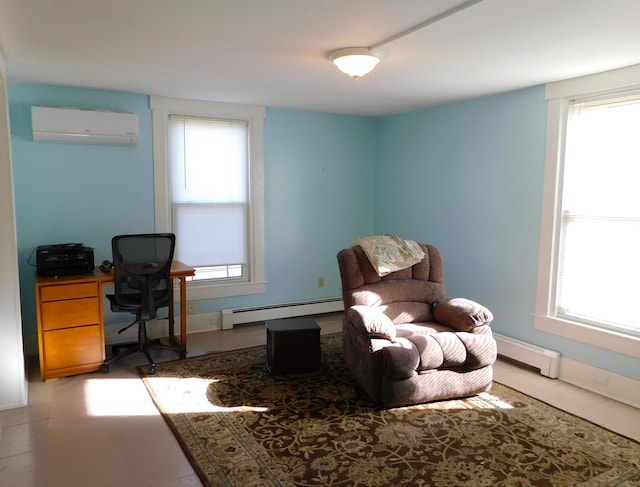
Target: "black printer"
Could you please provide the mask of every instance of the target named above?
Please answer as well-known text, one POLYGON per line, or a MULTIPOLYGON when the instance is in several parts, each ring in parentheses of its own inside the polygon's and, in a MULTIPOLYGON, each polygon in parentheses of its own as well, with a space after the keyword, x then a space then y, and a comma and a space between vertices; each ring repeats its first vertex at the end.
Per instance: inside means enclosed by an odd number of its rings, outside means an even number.
POLYGON ((36 248, 37 270, 38 275, 46 277, 54 277, 81 274, 89 273, 94 270, 94 255, 93 248, 87 247, 81 243, 66 243, 60 244, 39 246, 36 248))

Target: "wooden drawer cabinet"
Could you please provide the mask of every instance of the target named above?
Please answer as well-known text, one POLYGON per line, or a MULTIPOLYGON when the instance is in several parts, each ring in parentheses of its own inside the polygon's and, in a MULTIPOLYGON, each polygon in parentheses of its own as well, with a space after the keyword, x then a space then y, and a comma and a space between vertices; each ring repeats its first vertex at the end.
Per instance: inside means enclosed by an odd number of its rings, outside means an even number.
POLYGON ((67 376, 78 370, 86 371, 87 365, 96 364, 101 365, 95 370, 99 370, 104 360, 102 349, 102 341, 99 329, 101 324, 48 331, 43 334, 44 361, 49 374, 64 371, 67 376))
MULTIPOLYGON (((61 377, 102 370, 105 357, 103 295, 103 285, 113 285, 113 272, 104 273, 97 266, 93 272, 81 276, 49 277, 36 276, 36 307, 41 379, 61 377)), ((179 340, 174 334, 173 323, 169 328, 169 335, 186 347, 186 277, 195 275, 195 270, 174 259, 171 269, 171 277, 180 281, 180 335, 179 340)))
POLYGON ((74 282, 74 278, 37 278, 36 285, 38 332, 41 376, 43 380, 101 370, 105 356, 101 282, 97 280, 89 280, 85 277, 81 282, 74 282))

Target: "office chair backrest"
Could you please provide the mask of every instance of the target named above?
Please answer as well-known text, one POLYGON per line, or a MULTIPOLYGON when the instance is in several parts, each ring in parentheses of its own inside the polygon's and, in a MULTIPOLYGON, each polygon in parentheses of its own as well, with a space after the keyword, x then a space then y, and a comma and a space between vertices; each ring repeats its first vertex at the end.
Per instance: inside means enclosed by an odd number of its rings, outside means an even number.
POLYGON ((142 320, 147 320, 155 317, 157 308, 168 306, 171 296, 171 285, 170 272, 175 246, 175 235, 171 233, 153 234, 119 235, 112 238, 112 247, 115 289, 114 296, 115 301, 124 308, 140 306, 136 312, 142 320))

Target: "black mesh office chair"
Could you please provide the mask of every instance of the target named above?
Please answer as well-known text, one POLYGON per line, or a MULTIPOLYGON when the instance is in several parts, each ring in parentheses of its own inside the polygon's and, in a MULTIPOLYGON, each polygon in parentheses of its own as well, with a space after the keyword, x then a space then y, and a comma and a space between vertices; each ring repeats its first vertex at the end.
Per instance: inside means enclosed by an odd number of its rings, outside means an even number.
MULTIPOLYGON (((159 339, 148 340, 146 322, 155 318, 158 308, 169 307, 172 299, 172 286, 170 272, 175 245, 175 235, 170 233, 115 236, 112 240, 113 268, 114 272, 114 294, 107 294, 113 312, 128 312, 135 315, 135 320, 117 332, 121 333, 138 323, 138 339, 136 343, 118 344, 112 345, 112 357, 104 361, 102 372, 109 372, 109 365, 119 359, 139 351, 144 353, 150 365, 149 372, 155 373, 156 365, 149 352, 150 347, 176 351, 182 359, 186 357, 186 349, 178 343, 163 344, 159 339)), ((173 321, 173 315, 169 313, 168 319, 173 321)))

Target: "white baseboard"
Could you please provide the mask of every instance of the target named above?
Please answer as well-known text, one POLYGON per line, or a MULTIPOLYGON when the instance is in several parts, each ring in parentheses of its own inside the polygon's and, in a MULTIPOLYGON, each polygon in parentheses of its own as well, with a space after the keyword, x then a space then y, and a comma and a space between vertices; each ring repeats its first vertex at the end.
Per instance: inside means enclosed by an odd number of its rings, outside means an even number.
POLYGON ((319 300, 277 304, 247 308, 227 309, 223 309, 221 313, 222 330, 232 329, 235 324, 241 324, 269 320, 335 312, 344 311, 344 306, 342 298, 337 297, 319 300))
POLYGON ((222 325, 220 312, 216 312, 214 313, 191 314, 187 316, 187 334, 197 333, 209 331, 222 330, 222 325))
POLYGON ((640 381, 562 356, 560 367, 560 379, 571 384, 607 397, 640 409, 640 381))
POLYGON ((540 370, 541 374, 551 378, 555 378, 609 398, 635 407, 640 408, 640 381, 603 369, 565 357, 557 352, 545 349, 495 333, 494 332, 499 355, 528 365, 540 370))
POLYGON ((493 332, 493 336, 496 341, 498 354, 501 356, 506 357, 539 369, 542 375, 552 378, 558 378, 559 374, 561 354, 555 351, 543 348, 493 332))

